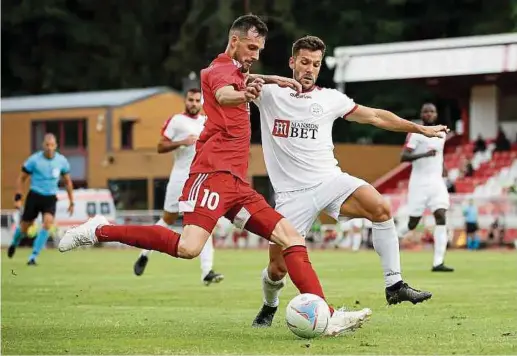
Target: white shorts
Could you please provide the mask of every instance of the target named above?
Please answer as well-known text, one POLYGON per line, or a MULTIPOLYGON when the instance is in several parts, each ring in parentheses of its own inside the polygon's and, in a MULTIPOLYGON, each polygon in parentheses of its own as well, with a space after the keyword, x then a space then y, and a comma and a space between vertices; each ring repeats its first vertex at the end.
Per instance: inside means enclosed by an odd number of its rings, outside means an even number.
POLYGON ((297 191, 277 193, 275 209, 294 225, 298 232, 305 237, 315 220, 322 211, 337 220, 340 214, 340 210, 341 206, 352 193, 361 186, 369 184, 363 180, 352 176, 346 173, 342 173, 312 188, 297 191))
POLYGON ((426 186, 410 185, 408 191, 407 212, 409 216, 416 217, 421 217, 423 214, 426 208, 428 208, 433 212, 439 209, 443 209, 448 210, 450 205, 449 200, 449 194, 446 186, 444 182, 441 181, 434 184, 426 186))
POLYGON ((170 213, 179 213, 179 199, 182 193, 183 188, 186 180, 170 179, 167 185, 164 206, 163 210, 170 213))

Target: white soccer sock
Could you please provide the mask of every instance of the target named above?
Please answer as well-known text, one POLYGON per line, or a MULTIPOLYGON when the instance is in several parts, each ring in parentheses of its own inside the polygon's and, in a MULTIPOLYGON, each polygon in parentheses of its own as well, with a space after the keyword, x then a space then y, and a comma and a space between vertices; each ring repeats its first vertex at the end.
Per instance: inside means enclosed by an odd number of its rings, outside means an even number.
MULTIPOLYGON (((170 229, 171 227, 162 219, 164 218, 160 218, 155 224, 156 225, 162 226, 170 229)), ((140 256, 148 256, 151 254, 152 250, 142 250, 140 254, 140 256)))
POLYGON ((202 281, 208 273, 212 270, 213 266, 213 258, 214 254, 213 241, 212 235, 211 234, 204 246, 200 254, 200 260, 202 274, 201 277, 202 281))
POLYGON ((447 236, 447 230, 445 225, 437 225, 434 230, 434 253, 433 266, 437 266, 443 263, 446 251, 448 239, 447 236))
POLYGON ((405 223, 401 224, 400 223, 397 230, 398 236, 399 238, 403 238, 410 230, 406 221, 405 223))
POLYGON ((399 241, 393 219, 382 222, 373 222, 372 225, 373 245, 381 260, 381 264, 384 272, 385 286, 389 287, 402 280, 400 262, 399 241))
POLYGON ((278 307, 279 303, 279 297, 281 290, 285 285, 285 277, 279 281, 275 281, 271 280, 268 274, 268 270, 269 269, 265 268, 262 273, 262 282, 263 292, 264 304, 271 307, 278 307))
POLYGON ((361 246, 362 238, 361 232, 357 232, 352 234, 352 249, 353 251, 357 251, 359 250, 361 246))

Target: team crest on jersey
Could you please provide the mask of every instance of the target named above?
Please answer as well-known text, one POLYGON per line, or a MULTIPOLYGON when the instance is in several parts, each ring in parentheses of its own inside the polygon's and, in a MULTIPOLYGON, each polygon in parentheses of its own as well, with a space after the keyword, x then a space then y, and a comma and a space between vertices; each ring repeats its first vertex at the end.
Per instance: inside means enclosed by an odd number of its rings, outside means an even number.
POLYGON ((317 117, 322 115, 324 110, 322 106, 316 103, 314 103, 310 105, 309 109, 312 115, 312 116, 317 117))
POLYGON ((311 139, 316 139, 319 127, 319 125, 315 124, 300 122, 293 122, 286 120, 279 119, 275 119, 273 126, 272 135, 278 137, 286 138, 290 137, 294 138, 311 139))

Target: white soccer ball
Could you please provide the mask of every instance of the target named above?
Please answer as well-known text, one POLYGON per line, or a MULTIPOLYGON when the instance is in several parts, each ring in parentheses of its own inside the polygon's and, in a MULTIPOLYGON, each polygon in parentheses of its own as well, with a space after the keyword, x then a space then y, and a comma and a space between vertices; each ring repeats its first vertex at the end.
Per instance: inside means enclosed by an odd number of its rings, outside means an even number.
POLYGON ((327 328, 331 317, 330 309, 326 302, 318 296, 313 294, 300 294, 291 300, 287 306, 286 315, 286 322, 289 329, 296 335, 305 339, 311 339, 319 336, 323 334, 327 328))

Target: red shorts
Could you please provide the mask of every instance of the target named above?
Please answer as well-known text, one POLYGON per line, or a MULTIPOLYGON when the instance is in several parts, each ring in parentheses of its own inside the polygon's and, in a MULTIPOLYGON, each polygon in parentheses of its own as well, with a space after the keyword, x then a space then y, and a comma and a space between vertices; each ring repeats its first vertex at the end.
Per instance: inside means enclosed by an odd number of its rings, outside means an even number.
POLYGON ((234 223, 237 228, 245 229, 264 238, 269 239, 276 225, 283 217, 270 206, 261 195, 251 188, 249 184, 227 172, 215 172, 211 173, 199 173, 191 174, 185 184, 179 202, 179 210, 184 213, 183 225, 196 225, 211 233, 219 220, 223 215, 234 223))

